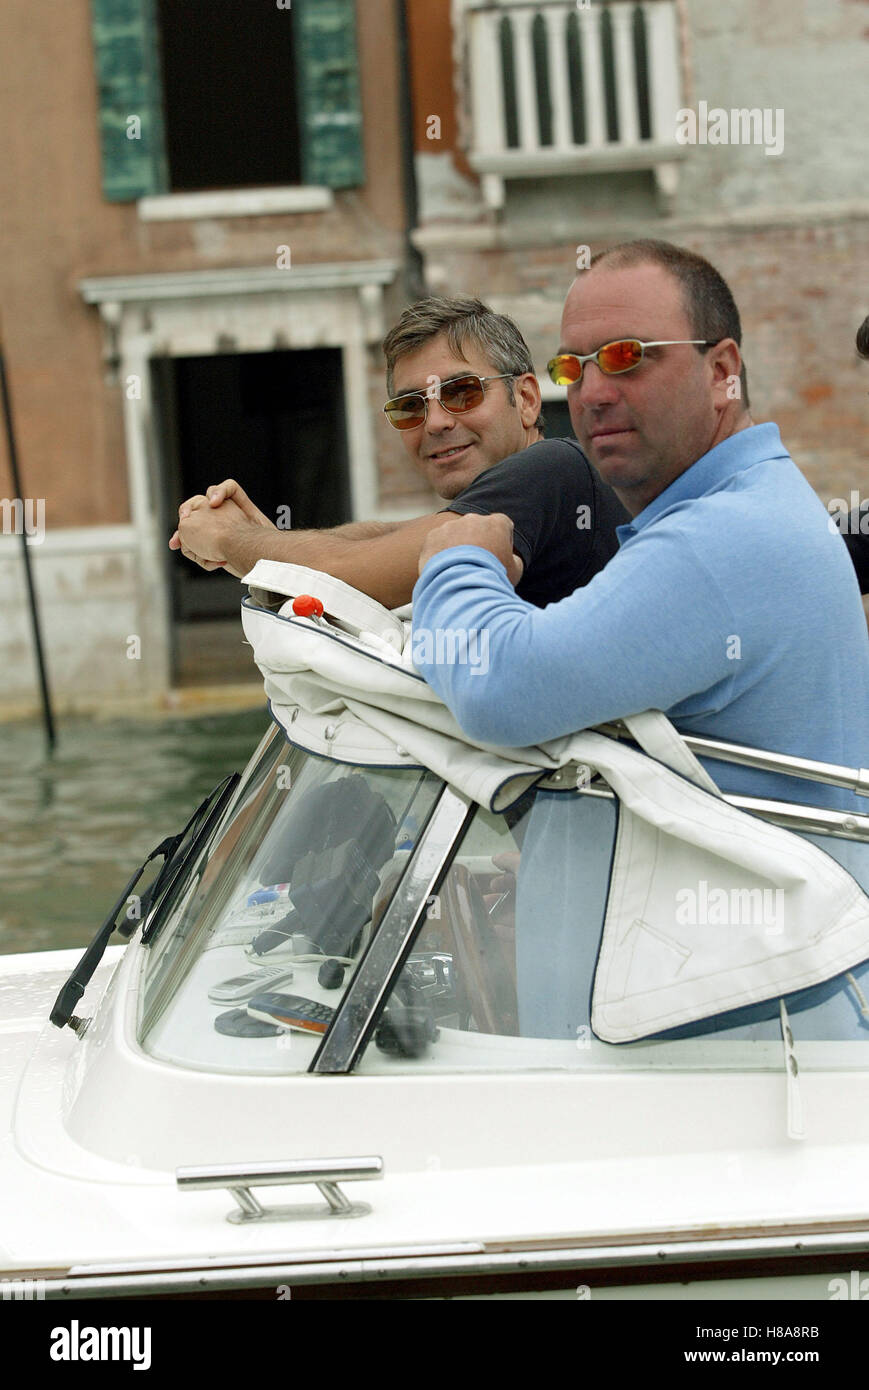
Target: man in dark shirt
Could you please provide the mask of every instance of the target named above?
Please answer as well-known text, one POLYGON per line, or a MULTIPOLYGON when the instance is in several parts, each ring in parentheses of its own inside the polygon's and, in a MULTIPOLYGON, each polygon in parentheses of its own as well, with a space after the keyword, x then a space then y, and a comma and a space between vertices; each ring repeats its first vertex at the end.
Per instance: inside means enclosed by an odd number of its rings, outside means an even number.
POLYGON ((842 535, 854 566, 862 594, 869 594, 869 502, 864 502, 851 512, 848 518, 848 528, 842 535))
MULTIPOLYGON (((847 520, 847 525, 842 531, 843 538, 851 556, 857 575, 862 595, 869 593, 869 501, 864 501, 852 510, 847 520)), ((869 315, 858 330, 856 337, 856 348, 861 357, 869 360, 869 315)))
POLYGON ((616 549, 615 527, 623 522, 622 507, 609 485, 605 484, 574 440, 544 440, 481 473, 441 515, 474 513, 484 515, 502 511, 514 522, 513 549, 525 568, 516 588, 518 595, 541 607, 585 584, 605 565, 616 549))
POLYGON ((388 390, 393 394, 385 409, 411 459, 449 507, 405 523, 359 522, 326 530, 282 531, 275 527, 231 479, 184 503, 179 511, 179 528, 169 543, 206 569, 226 568, 240 577, 262 558, 292 562, 327 571, 391 607, 410 601, 424 536, 455 514, 505 512, 514 522, 514 579, 518 595, 539 606, 558 600, 589 581, 618 549, 615 527, 628 518, 620 502, 590 464, 575 440, 542 440, 541 396, 529 349, 514 323, 473 298, 429 299, 408 308, 384 341, 388 390))

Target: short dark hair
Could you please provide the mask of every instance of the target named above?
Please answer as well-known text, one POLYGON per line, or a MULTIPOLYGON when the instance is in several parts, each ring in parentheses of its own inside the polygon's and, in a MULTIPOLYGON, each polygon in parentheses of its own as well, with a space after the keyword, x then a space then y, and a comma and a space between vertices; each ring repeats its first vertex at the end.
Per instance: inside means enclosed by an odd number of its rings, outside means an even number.
POLYGON ((857 332, 856 337, 856 348, 861 357, 869 359, 869 315, 867 315, 857 332))
MULTIPOLYGON (((721 275, 711 263, 697 253, 663 240, 638 239, 616 245, 595 254, 590 260, 590 268, 603 262, 617 268, 624 268, 646 263, 658 264, 674 277, 682 287, 684 306, 696 338, 715 343, 730 337, 741 347, 742 333, 740 316, 731 290, 721 275)), ((740 374, 741 399, 745 410, 749 407, 746 367, 743 361, 740 374)), ((699 353, 708 350, 698 346, 699 353)))
MULTIPOLYGON (((496 313, 478 298, 471 296, 431 296, 418 301, 404 310, 398 321, 385 337, 382 346, 387 368, 387 390, 391 397, 394 387, 394 367, 400 358, 417 350, 435 337, 444 334, 452 352, 461 358, 468 340, 484 353, 499 374, 521 375, 534 372, 533 359, 527 343, 513 319, 506 315, 496 313)), ((536 421, 536 429, 543 431, 544 421, 542 413, 536 421)), ((506 381, 509 398, 513 402, 512 382, 506 381)))

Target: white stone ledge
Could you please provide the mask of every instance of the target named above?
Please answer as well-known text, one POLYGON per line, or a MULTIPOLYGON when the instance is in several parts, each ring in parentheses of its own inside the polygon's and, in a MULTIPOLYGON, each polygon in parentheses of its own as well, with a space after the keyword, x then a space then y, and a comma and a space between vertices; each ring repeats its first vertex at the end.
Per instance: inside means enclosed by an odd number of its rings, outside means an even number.
POLYGON ((494 152, 475 151, 468 154, 468 162, 476 172, 496 174, 506 178, 536 178, 566 175, 574 173, 627 172, 654 168, 658 163, 684 160, 689 154, 685 147, 665 142, 641 141, 636 143, 616 143, 576 146, 565 149, 554 147, 542 147, 534 150, 510 149, 494 152))
POLYGON ((79 282, 79 290, 86 303, 115 303, 229 296, 257 293, 296 292, 319 290, 359 289, 391 283, 400 268, 397 261, 361 261, 308 263, 285 269, 257 266, 224 269, 170 272, 86 278, 79 282))
POLYGON ((334 204, 334 196, 330 188, 317 186, 288 186, 200 192, 179 193, 144 197, 137 201, 139 220, 151 222, 300 213, 329 210, 334 204))
POLYGON ((417 227, 411 231, 412 244, 423 254, 444 251, 520 250, 583 241, 606 239, 625 234, 650 235, 652 226, 656 235, 667 237, 696 230, 757 229, 810 226, 869 219, 869 199, 853 199, 833 202, 772 205, 761 205, 729 211, 719 210, 700 215, 684 213, 658 218, 651 225, 648 215, 627 218, 593 216, 553 219, 552 215, 534 225, 511 226, 509 219, 500 224, 489 222, 471 225, 443 221, 417 227), (565 230, 568 223, 577 225, 577 231, 565 230))
MULTIPOLYGON (((54 528, 50 524, 50 501, 46 506, 46 528, 44 539, 38 543, 33 540, 28 540, 28 548, 31 554, 42 552, 51 555, 99 555, 122 552, 136 552, 141 544, 134 527, 130 525, 112 525, 92 527, 54 528)), ((2 533, 0 537, 0 559, 8 560, 20 553, 20 536, 2 533)))

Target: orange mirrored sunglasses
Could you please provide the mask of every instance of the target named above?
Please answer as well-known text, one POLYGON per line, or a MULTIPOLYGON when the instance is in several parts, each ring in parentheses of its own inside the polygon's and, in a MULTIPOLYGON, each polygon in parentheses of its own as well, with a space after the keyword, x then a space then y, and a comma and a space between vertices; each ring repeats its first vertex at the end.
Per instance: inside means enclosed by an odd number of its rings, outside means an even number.
POLYGON ((606 344, 594 352, 583 355, 563 353, 556 356, 547 363, 547 370, 551 380, 557 385, 568 386, 581 381, 583 366, 586 362, 595 361, 601 371, 607 374, 620 374, 631 370, 641 364, 646 348, 683 344, 711 346, 715 343, 705 340, 660 340, 646 343, 636 339, 625 339, 606 344))
POLYGON ((439 384, 428 392, 416 392, 406 393, 387 401, 383 408, 388 420, 398 430, 408 430, 418 427, 426 421, 429 400, 434 398, 450 413, 463 413, 478 407, 484 399, 484 384, 492 380, 511 379, 516 373, 506 373, 484 377, 465 375, 439 384))

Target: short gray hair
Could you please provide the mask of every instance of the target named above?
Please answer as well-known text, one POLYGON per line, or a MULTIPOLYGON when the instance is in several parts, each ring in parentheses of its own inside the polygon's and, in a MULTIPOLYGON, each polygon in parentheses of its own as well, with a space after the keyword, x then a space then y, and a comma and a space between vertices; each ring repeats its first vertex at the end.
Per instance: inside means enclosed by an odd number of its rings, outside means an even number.
MULTIPOLYGON (((433 296, 418 301, 404 310, 398 321, 385 337, 382 347, 386 361, 388 394, 393 395, 395 365, 403 357, 416 351, 437 336, 444 334, 452 352, 459 357, 463 357, 466 344, 470 342, 485 354, 497 374, 516 376, 534 372, 533 360, 528 345, 515 322, 509 316, 496 313, 482 301, 472 296, 439 297, 433 296)), ((542 413, 536 422, 536 429, 543 431, 544 423, 542 413)), ((513 401, 512 384, 507 380, 508 394, 513 401)))

